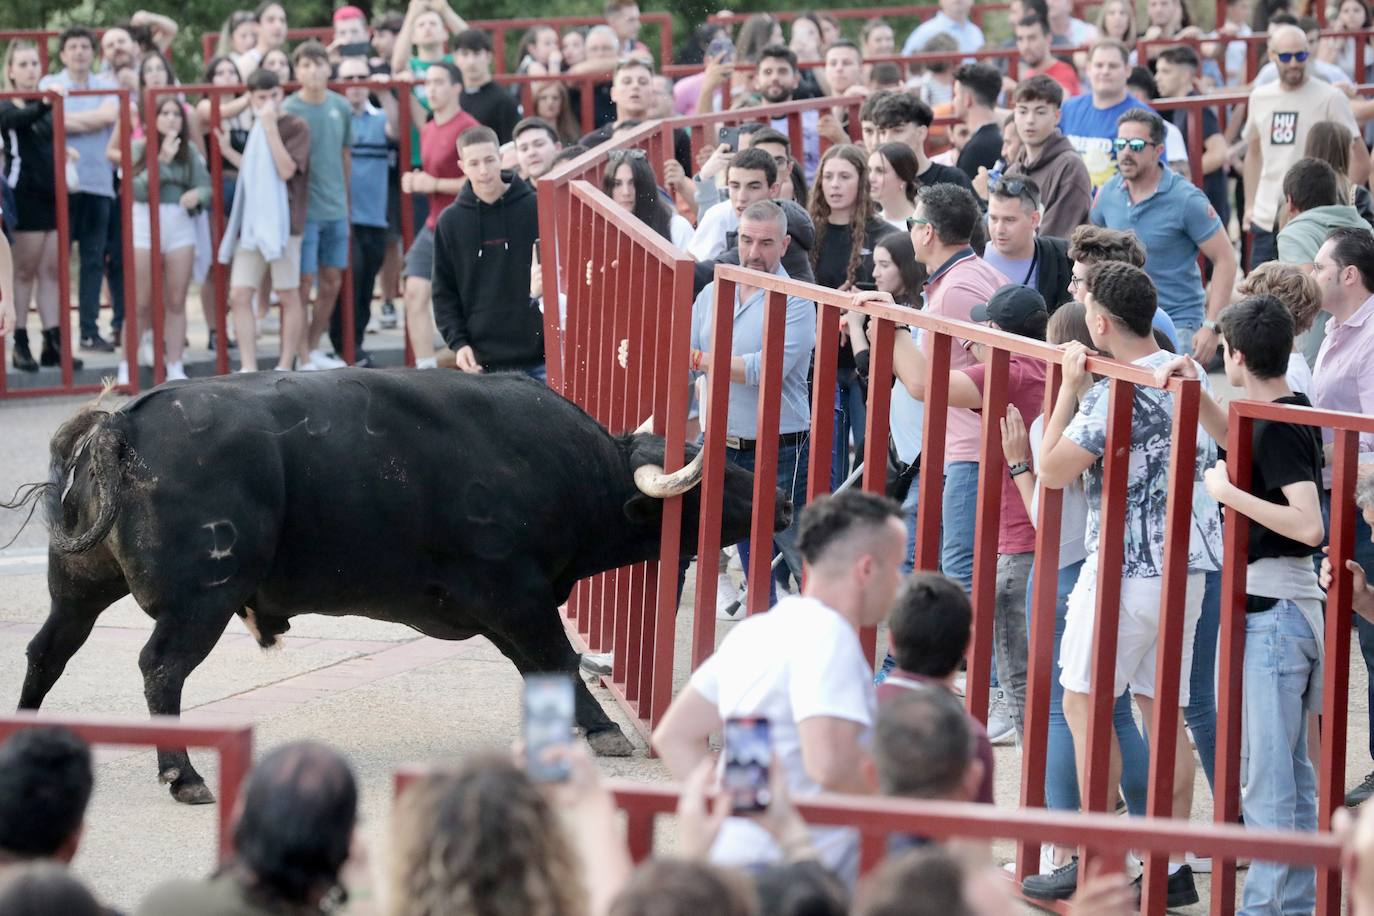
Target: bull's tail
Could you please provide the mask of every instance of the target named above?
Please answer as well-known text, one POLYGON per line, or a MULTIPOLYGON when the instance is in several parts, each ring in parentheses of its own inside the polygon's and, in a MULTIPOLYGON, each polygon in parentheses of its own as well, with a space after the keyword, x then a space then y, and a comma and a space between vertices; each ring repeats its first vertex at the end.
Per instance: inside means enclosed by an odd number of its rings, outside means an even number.
POLYGON ((50 546, 62 553, 80 553, 90 549, 103 540, 112 528, 122 501, 121 458, 124 441, 117 415, 100 409, 98 400, 94 405, 84 408, 62 426, 52 439, 49 481, 44 486, 44 505, 50 532, 50 546), (95 519, 85 531, 68 532, 63 502, 84 455, 90 469, 95 519))

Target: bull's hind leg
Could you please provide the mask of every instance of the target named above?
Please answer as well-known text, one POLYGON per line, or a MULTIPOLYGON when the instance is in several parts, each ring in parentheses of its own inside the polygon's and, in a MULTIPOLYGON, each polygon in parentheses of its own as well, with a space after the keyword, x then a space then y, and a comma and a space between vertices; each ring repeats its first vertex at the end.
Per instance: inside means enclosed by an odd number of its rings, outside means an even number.
POLYGON ((19 710, 37 710, 64 670, 67 663, 88 638, 99 615, 111 604, 129 592, 121 577, 117 582, 109 581, 96 586, 77 580, 78 590, 69 584, 64 590, 53 589, 49 616, 27 647, 27 669, 18 705, 19 710))
MULTIPOLYGON (((183 682, 210 653, 234 613, 233 606, 226 607, 222 596, 215 596, 213 603, 203 597, 190 600, 178 607, 147 609, 157 620, 152 635, 140 653, 139 661, 144 680, 146 702, 151 715, 180 716, 183 682)), ((202 804, 214 802, 214 795, 206 786, 203 778, 193 767, 185 748, 159 748, 157 753, 159 778, 170 786, 171 795, 181 803, 202 804)))

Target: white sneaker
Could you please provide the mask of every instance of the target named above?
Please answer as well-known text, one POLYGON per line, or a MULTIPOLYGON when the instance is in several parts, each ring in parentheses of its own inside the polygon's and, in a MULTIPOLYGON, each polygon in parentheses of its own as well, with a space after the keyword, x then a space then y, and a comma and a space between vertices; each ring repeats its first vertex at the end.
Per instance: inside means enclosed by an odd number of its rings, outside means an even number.
POLYGON ((325 369, 332 369, 343 368, 348 365, 344 360, 338 359, 325 353, 323 350, 315 349, 310 352, 310 362, 314 364, 316 368, 325 369))
POLYGON ((138 361, 140 366, 146 366, 151 367, 154 363, 154 356, 151 330, 145 330, 140 336, 140 343, 138 349, 138 361))
POLYGON ((374 315, 369 320, 365 328, 365 334, 375 334, 379 332, 381 326, 378 318, 374 315))
POLYGON ((743 569, 738 550, 736 545, 731 545, 722 549, 728 556, 728 561, 727 568, 743 574, 743 569))
POLYGON ((612 672, 614 657, 613 653, 608 652, 604 653, 584 653, 580 659, 580 667, 585 672, 605 677, 610 676, 612 672))
POLYGON ((986 728, 990 743, 995 744, 1002 744, 1015 739, 1015 729, 1007 707, 1007 698, 1005 692, 1002 688, 994 688, 990 692, 987 723, 986 728))
POLYGON ((182 362, 168 362, 165 367, 165 376, 167 381, 178 380, 184 380, 188 378, 182 362))
POLYGON ((732 621, 739 620, 744 616, 743 597, 741 593, 726 573, 718 574, 716 601, 716 620, 732 621))
POLYGON ((321 366, 312 361, 301 363, 297 362, 296 371, 308 372, 315 371, 321 371, 324 367, 321 366))
POLYGON ((1191 853, 1187 853, 1185 859, 1185 864, 1191 867, 1193 873, 1208 874, 1212 873, 1212 857, 1200 857, 1196 856, 1191 853))
MULTIPOLYGON (((292 371, 290 367, 284 367, 280 365, 274 367, 273 371, 280 372, 288 372, 292 371)), ((303 370, 306 368, 303 366, 298 368, 303 370)))
POLYGON ((129 382, 129 369, 127 361, 121 361, 118 365, 116 383, 119 385, 127 385, 129 382))

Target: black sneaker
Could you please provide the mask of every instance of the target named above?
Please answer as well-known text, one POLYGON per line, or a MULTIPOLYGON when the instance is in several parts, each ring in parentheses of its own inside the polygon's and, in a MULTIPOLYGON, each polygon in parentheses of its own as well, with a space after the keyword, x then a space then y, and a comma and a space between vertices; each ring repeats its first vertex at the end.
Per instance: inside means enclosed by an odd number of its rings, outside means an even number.
POLYGON ((1078 885, 1078 859, 1075 855, 1070 862, 1055 869, 1047 874, 1030 875, 1025 878, 1022 885, 1022 893, 1028 897, 1040 900, 1067 900, 1076 893, 1078 885))
POLYGON ((1352 808, 1360 805, 1374 795, 1374 772, 1370 772, 1357 787, 1348 791, 1345 796, 1344 805, 1352 808))
POLYGON ((83 351, 106 352, 114 352, 114 346, 103 338, 97 333, 89 335, 83 335, 80 340, 80 347, 83 351))
MULTIPOLYGON (((1166 908, 1171 909, 1187 906, 1198 903, 1200 899, 1195 886, 1193 870, 1188 864, 1183 864, 1178 871, 1168 876, 1166 887, 1166 908)), ((1143 879, 1143 875, 1137 877, 1133 883, 1137 899, 1137 906, 1140 899, 1143 879)))

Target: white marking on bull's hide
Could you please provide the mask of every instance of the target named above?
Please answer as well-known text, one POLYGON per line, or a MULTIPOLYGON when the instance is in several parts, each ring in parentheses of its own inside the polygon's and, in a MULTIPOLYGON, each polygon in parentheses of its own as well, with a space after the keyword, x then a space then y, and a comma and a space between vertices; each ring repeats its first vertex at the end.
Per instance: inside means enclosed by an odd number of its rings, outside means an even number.
POLYGON ((202 527, 211 531, 212 546, 209 552, 209 560, 218 561, 231 557, 233 548, 236 543, 237 537, 236 528, 232 522, 226 519, 204 524, 202 527), (227 528, 228 543, 221 548, 220 544, 220 531, 221 527, 227 528))
POLYGON ((255 612, 253 608, 249 607, 245 607, 244 620, 245 626, 254 640, 261 645, 262 641, 262 636, 255 617, 255 612))

